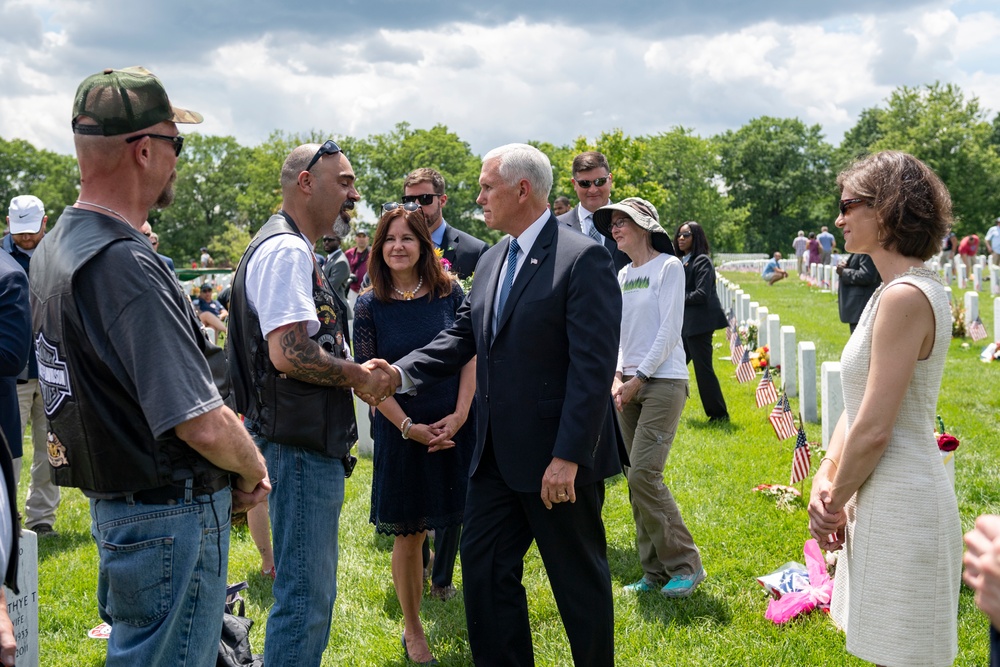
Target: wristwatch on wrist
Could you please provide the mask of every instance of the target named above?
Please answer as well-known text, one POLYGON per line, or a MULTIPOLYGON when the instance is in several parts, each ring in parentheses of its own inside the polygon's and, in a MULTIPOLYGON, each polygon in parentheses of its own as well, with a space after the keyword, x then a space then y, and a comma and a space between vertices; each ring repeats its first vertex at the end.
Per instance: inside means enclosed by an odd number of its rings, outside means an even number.
POLYGON ((649 377, 640 371, 637 371, 634 377, 638 379, 641 383, 645 384, 649 381, 649 377))

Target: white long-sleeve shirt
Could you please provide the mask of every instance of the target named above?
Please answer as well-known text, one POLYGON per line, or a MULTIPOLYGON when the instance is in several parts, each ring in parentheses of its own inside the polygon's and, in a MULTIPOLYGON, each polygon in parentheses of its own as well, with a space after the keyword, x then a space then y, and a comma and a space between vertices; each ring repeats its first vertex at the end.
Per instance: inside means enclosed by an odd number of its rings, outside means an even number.
POLYGON ((661 253, 638 268, 628 265, 622 268, 618 276, 623 294, 623 317, 617 370, 628 376, 640 371, 649 377, 679 379, 689 379, 681 335, 684 311, 685 276, 683 266, 676 257, 661 253))

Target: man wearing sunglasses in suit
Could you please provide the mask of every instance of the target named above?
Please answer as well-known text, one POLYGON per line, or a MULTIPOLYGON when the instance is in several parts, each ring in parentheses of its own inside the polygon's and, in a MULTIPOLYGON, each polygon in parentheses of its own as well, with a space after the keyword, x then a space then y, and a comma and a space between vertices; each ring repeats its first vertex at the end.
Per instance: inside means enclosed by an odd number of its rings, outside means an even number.
POLYGON ((579 205, 563 215, 558 216, 557 220, 589 236, 606 248, 611 255, 616 272, 631 261, 627 255, 619 250, 613 240, 600 234, 593 223, 593 213, 603 206, 611 204, 610 195, 613 179, 607 159, 602 153, 595 151, 588 151, 575 156, 572 166, 573 185, 580 201, 579 205))
POLYGON ((432 239, 436 247, 443 250, 443 257, 451 265, 451 271, 457 274, 459 278, 466 278, 473 273, 480 257, 488 248, 487 244, 473 236, 447 224, 443 217, 443 208, 449 199, 445 193, 445 182, 443 176, 432 168, 419 168, 410 173, 404 181, 403 203, 415 202, 420 205, 427 220, 432 239))

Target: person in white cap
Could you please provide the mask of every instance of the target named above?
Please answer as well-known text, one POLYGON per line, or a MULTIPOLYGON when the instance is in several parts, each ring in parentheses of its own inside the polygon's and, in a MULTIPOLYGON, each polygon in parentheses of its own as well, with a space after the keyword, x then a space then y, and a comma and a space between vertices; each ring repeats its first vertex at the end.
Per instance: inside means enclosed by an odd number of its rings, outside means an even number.
MULTIPOLYGON (((31 477, 25 508, 25 526, 42 537, 55 536, 54 524, 60 499, 59 488, 52 482, 49 472, 46 441, 48 428, 43 399, 39 384, 37 361, 33 345, 29 353, 28 365, 17 386, 21 431, 21 439, 10 443, 13 450, 15 480, 20 478, 23 435, 29 421, 32 426, 32 454, 31 477)), ((29 276, 31 258, 38 244, 44 236, 47 219, 42 201, 34 195, 18 195, 11 200, 7 218, 8 234, 3 237, 0 246, 15 259, 29 276)))

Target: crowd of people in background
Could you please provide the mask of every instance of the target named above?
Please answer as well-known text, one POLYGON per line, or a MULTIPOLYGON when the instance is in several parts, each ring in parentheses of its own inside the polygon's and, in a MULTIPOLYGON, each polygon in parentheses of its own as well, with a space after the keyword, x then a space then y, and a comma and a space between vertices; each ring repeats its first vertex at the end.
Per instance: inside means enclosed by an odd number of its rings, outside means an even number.
MULTIPOLYGON (((713 334, 729 323, 718 298, 708 236, 698 221, 684 221, 670 234, 652 203, 636 196, 613 202, 614 175, 605 155, 591 150, 574 157, 571 181, 579 203, 560 197, 550 203, 552 167, 544 153, 523 143, 500 146, 483 157, 478 201, 488 227, 505 235, 492 247, 446 222, 447 184, 435 169, 415 164, 395 201, 384 203, 373 232, 351 224, 350 210, 361 198, 350 161, 335 141, 295 147, 276 176, 283 202, 249 243, 224 297, 206 282, 192 301, 181 290, 146 216, 152 206, 169 206, 183 140, 176 125, 201 123, 201 114, 172 106, 159 79, 140 67, 88 76, 76 93, 72 126, 83 181, 78 202, 66 209, 47 238, 43 202, 28 194, 12 200, 0 260, 0 313, 21 325, 0 336, 2 467, 0 566, 13 559, 21 434, 30 422, 34 449, 25 519, 40 536, 53 535, 60 486, 78 487, 89 499, 99 558, 98 612, 112 626, 107 665, 212 664, 221 631, 232 510, 246 510, 264 573, 275 579, 264 647, 266 664, 318 665, 329 640, 337 587, 339 519, 358 437, 354 396, 369 404, 375 450, 370 519, 377 533, 393 536, 391 578, 404 617, 400 645, 410 663, 437 664, 419 613, 425 593, 445 603, 458 593, 451 575, 460 556, 469 645, 477 664, 533 664, 532 632, 521 578, 529 546, 538 546, 577 666, 614 664, 612 585, 602 513, 606 478, 625 473, 642 578, 623 587, 629 594, 688 598, 708 576, 699 550, 663 477, 688 394, 691 362, 707 421, 726 424, 731 418, 713 364, 713 334), (152 576, 142 553, 118 547, 139 542, 170 551, 173 565, 165 585, 175 605, 125 594, 152 576), (169 354, 170 364, 141 363, 150 345, 169 354), (225 336, 226 355, 202 334, 203 326, 225 336), (36 345, 29 346, 29 302, 36 345), (16 389, 20 423, 11 418, 16 389)), ((927 165, 904 153, 884 152, 861 160, 840 175, 839 227, 849 256, 839 261, 841 318, 853 333, 844 354, 845 411, 813 483, 808 528, 825 549, 844 549, 836 579, 831 616, 847 634, 847 651, 880 664, 950 664, 956 655, 961 543, 957 501, 929 439, 949 336, 948 298, 922 262, 940 252, 972 262, 979 236, 954 237, 948 191, 927 165), (922 547, 900 553, 898 543, 915 539, 922 547)), ((996 522, 983 518, 969 535, 966 579, 996 623, 1000 585, 996 522)), ((793 239, 798 273, 834 262, 836 237, 826 228, 793 239)), ((0 613, 0 663, 12 664, 13 633, 0 613)), ((769 286, 789 276, 775 251, 761 274, 769 286)), ((994 262, 1000 257, 1000 217, 984 237, 994 262)), ((215 262, 205 247, 195 264, 209 269, 215 262)))

